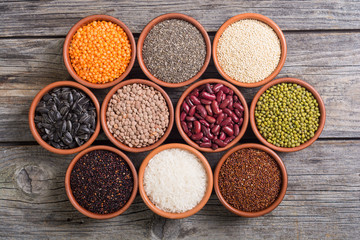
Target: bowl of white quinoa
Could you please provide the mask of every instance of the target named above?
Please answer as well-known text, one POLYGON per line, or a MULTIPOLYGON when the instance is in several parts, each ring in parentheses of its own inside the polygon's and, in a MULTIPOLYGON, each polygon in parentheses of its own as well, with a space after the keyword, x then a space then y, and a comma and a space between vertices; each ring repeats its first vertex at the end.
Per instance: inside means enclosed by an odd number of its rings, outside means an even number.
POLYGON ((285 62, 287 51, 286 41, 283 33, 277 24, 270 19, 262 15, 253 13, 245 13, 233 17, 228 20, 220 27, 215 36, 213 43, 213 57, 214 63, 219 73, 228 81, 238 86, 245 87, 257 87, 265 84, 275 78, 282 68, 285 62))

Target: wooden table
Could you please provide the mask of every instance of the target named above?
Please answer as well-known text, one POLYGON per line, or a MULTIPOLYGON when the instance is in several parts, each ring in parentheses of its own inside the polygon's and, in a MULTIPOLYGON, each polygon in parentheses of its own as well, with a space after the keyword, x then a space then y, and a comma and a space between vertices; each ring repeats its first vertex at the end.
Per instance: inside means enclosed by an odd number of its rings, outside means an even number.
MULTIPOLYGON (((271 238, 290 239, 358 239, 360 232, 360 80, 360 2, 335 0, 311 1, 187 1, 168 3, 164 1, 97 1, 93 0, 73 1, 14 1, 0 1, 1 22, 0 27, 0 238, 41 239, 54 238, 59 239, 82 238, 142 239, 177 238, 224 239, 228 238, 257 239, 271 238), (71 79, 64 66, 62 58, 62 47, 66 34, 75 23, 85 16, 96 14, 109 14, 121 20, 132 30, 136 38, 147 23, 155 17, 168 12, 180 12, 194 17, 206 28, 212 39, 223 22, 235 15, 247 12, 260 13, 273 19, 283 30, 287 41, 288 55, 284 66, 278 77, 293 77, 305 80, 316 88, 325 102, 327 113, 327 121, 321 137, 307 149, 293 153, 279 153, 287 167, 289 178, 287 194, 278 208, 268 215, 254 219, 241 218, 227 211, 213 194, 206 206, 194 216, 180 220, 170 220, 159 217, 150 211, 138 196, 130 208, 122 215, 113 219, 100 221, 87 218, 74 209, 66 197, 64 186, 64 176, 67 167, 74 155, 60 156, 46 151, 35 142, 28 127, 27 114, 32 99, 40 89, 52 82, 71 79)), ((221 78, 212 61, 202 78, 221 78)), ((184 88, 166 89, 175 105, 184 88)), ((258 88, 252 89, 240 88, 249 105, 258 88)), ((136 63, 128 78, 146 78, 136 63)), ((205 154, 213 169, 223 153, 217 154, 205 154)), ((239 143, 258 142, 250 129, 239 143)), ((138 168, 146 153, 128 155, 138 168)), ((167 142, 183 142, 174 126, 172 133, 167 142)), ((102 132, 94 144, 112 145, 102 132)), ((101 101, 108 90, 93 90, 101 101)))

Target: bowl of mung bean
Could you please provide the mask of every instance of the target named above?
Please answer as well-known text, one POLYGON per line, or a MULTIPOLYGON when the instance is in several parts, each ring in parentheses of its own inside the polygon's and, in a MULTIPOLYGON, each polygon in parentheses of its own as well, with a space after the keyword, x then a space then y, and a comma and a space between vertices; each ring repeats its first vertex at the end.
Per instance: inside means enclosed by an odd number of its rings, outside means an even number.
POLYGON ((291 78, 281 78, 270 82, 261 88, 255 96, 251 104, 250 111, 250 121, 252 129, 259 140, 267 146, 277 151, 284 152, 292 152, 301 150, 311 145, 320 135, 324 127, 326 115, 325 106, 319 93, 308 83, 299 79, 291 78))
POLYGON ((63 47, 63 58, 66 68, 71 76, 80 83, 90 88, 107 88, 116 85, 128 75, 134 64, 136 56, 136 43, 131 31, 123 22, 111 16, 105 15, 93 15, 82 19, 71 28, 66 37, 63 47))
POLYGON ((210 61, 211 55, 211 43, 207 32, 204 28, 198 21, 191 17, 180 13, 169 13, 157 17, 148 23, 140 35, 137 46, 137 55, 139 64, 142 70, 149 79, 162 86, 172 88, 185 86, 197 80, 205 71, 210 61))
POLYGON ((100 131, 100 105, 95 95, 86 87, 78 83, 71 81, 59 81, 50 84, 43 88, 34 98, 29 111, 29 124, 32 135, 39 144, 46 149, 57 154, 72 154, 83 150, 88 147, 94 142, 100 131))
POLYGON ((229 150, 219 161, 214 172, 214 186, 215 192, 222 204, 230 211, 237 215, 244 217, 258 217, 269 213, 275 209, 281 202, 286 194, 288 179, 286 168, 280 157, 268 147, 259 144, 251 143, 239 145, 229 150))
POLYGON ((109 140, 118 147, 123 150, 131 152, 141 152, 150 150, 158 146, 165 141, 171 131, 174 120, 174 109, 170 98, 162 88, 153 82, 141 79, 130 79, 122 82, 112 88, 106 96, 102 104, 101 111, 101 120, 102 128, 109 140))
POLYGON ((183 92, 179 100, 175 112, 175 119, 178 131, 184 140, 190 145, 201 151, 208 152, 218 152, 223 151, 235 145, 243 136, 247 128, 249 117, 249 113, 246 101, 242 94, 237 88, 227 81, 216 79, 204 79, 193 84, 183 92))
POLYGON ((270 19, 262 15, 253 13, 244 13, 233 17, 226 21, 219 29, 216 34, 213 42, 212 51, 214 63, 219 73, 228 81, 235 85, 243 87, 257 87, 265 84, 275 78, 284 65, 287 53, 287 47, 284 35, 279 26, 270 19))

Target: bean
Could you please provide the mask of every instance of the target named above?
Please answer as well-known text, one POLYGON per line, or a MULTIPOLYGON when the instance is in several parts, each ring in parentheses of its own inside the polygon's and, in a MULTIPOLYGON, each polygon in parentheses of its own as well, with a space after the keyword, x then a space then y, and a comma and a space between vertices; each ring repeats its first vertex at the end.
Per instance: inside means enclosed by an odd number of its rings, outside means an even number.
POLYGON ((181 125, 183 130, 186 134, 189 133, 189 132, 186 122, 182 121, 181 120, 181 125))
POLYGON ((205 119, 208 123, 215 123, 216 121, 216 119, 214 117, 210 116, 206 116, 205 119))
POLYGON ((238 136, 240 131, 240 129, 239 125, 235 124, 233 129, 234 131, 234 136, 238 136))
POLYGON ((234 133, 233 129, 229 126, 226 126, 222 127, 223 132, 224 132, 229 136, 233 136, 234 134, 234 133))
POLYGON ((241 126, 243 122, 244 119, 242 118, 240 118, 238 125, 241 126))
POLYGON ((231 117, 234 122, 237 123, 239 122, 239 118, 235 115, 237 114, 233 114, 231 117))
POLYGON ((233 96, 234 92, 232 89, 230 89, 228 95, 233 96))
POLYGON ((243 115, 244 114, 237 109, 234 109, 234 111, 237 116, 237 117, 241 118, 243 115))
POLYGON ((194 115, 196 110, 196 106, 192 106, 190 109, 188 114, 189 116, 193 116, 194 115))
POLYGON ((216 126, 212 127, 211 132, 216 135, 218 135, 218 134, 220 130, 220 125, 214 125, 216 126))
POLYGON ((207 116, 207 112, 204 106, 202 105, 197 105, 196 108, 199 114, 204 118, 207 116))
POLYGON ((200 102, 203 104, 208 105, 212 103, 212 101, 210 100, 204 99, 200 99, 200 102))
POLYGON ((202 119, 200 119, 199 122, 206 127, 210 127, 210 125, 206 120, 202 119))
POLYGON ((211 140, 214 139, 214 135, 209 131, 211 130, 203 125, 202 126, 202 131, 207 138, 211 140))
POLYGON ((213 87, 213 90, 215 93, 219 91, 223 86, 223 84, 219 83, 217 84, 213 87))
POLYGON ((185 99, 186 103, 190 106, 189 107, 195 106, 194 105, 190 99, 190 98, 188 95, 185 99))
POLYGON ((233 101, 235 102, 239 102, 239 99, 237 95, 233 95, 233 101))
POLYGON ((201 142, 199 146, 205 148, 209 148, 213 145, 212 144, 211 142, 202 142, 202 144, 201 142))
POLYGON ((213 114, 212 109, 210 105, 205 105, 205 109, 206 109, 208 115, 212 116, 213 114))
POLYGON ((216 98, 217 97, 213 94, 211 94, 207 92, 204 91, 199 95, 203 98, 209 100, 215 100, 216 98))
POLYGON ((231 117, 227 117, 226 119, 222 121, 220 125, 223 126, 225 126, 231 123, 232 121, 231 117))
POLYGON ((186 121, 194 121, 197 119, 193 116, 187 116, 186 119, 186 121))
POLYGON ((183 121, 185 120, 186 114, 185 112, 182 112, 180 116, 180 120, 183 121))
POLYGON ((211 140, 204 136, 201 140, 204 142, 211 142, 211 140))
POLYGON ((193 124, 193 130, 196 135, 198 133, 201 132, 201 125, 199 121, 194 121, 193 124))
POLYGON ((226 94, 228 94, 230 90, 228 87, 224 86, 220 88, 222 89, 221 90, 226 94))
POLYGON ((202 132, 198 132, 200 133, 194 134, 191 136, 191 139, 195 141, 195 140, 199 140, 203 137, 203 133, 202 132))
POLYGON ((219 114, 219 113, 223 111, 221 110, 220 112, 220 109, 218 105, 218 102, 217 101, 213 101, 211 104, 212 109, 214 114, 219 114))
POLYGON ((230 143, 234 138, 235 140, 235 136, 233 136, 226 138, 224 141, 225 145, 226 144, 230 143))
POLYGON ((188 137, 191 137, 192 135, 191 131, 190 130, 187 134, 188 137))
POLYGON ((205 118, 200 115, 201 114, 196 113, 193 115, 199 120, 203 119, 205 118))
POLYGON ((217 102, 221 102, 223 94, 223 91, 221 90, 217 93, 216 98, 217 102))
POLYGON ((190 131, 193 127, 193 122, 187 122, 187 126, 189 130, 190 131))
POLYGON ((219 107, 222 109, 227 107, 230 102, 230 101, 227 97, 220 105, 219 107))
POLYGON ((239 109, 238 110, 243 112, 244 111, 244 107, 239 103, 237 102, 233 104, 235 108, 239 109))
POLYGON ((194 95, 192 95, 191 97, 190 95, 190 100, 196 105, 197 105, 201 104, 200 100, 194 95))
POLYGON ((219 139, 215 139, 214 142, 216 144, 220 147, 225 147, 227 144, 223 141, 219 139))
POLYGON ((205 86, 205 89, 208 93, 213 94, 214 93, 212 89, 210 84, 208 82, 205 86))
POLYGON ((227 135, 223 132, 220 132, 219 139, 221 140, 225 140, 226 136, 227 135))
POLYGON ((194 95, 196 97, 200 96, 199 95, 199 90, 200 89, 196 88, 190 93, 190 95, 194 95))
POLYGON ((223 108, 223 113, 227 114, 228 116, 232 117, 233 114, 234 116, 234 114, 230 109, 226 108, 224 110, 223 108))
POLYGON ((215 150, 219 148, 220 147, 216 144, 214 142, 211 146, 212 149, 215 150))
POLYGON ((226 94, 223 94, 222 97, 221 101, 224 101, 226 98, 226 94))
POLYGON ((229 103, 227 107, 228 108, 232 110, 233 108, 233 98, 231 96, 227 96, 227 99, 229 99, 229 103))
POLYGON ((183 110, 187 113, 188 113, 190 109, 189 105, 185 102, 183 102, 182 107, 183 110))
POLYGON ((225 118, 225 114, 224 113, 220 113, 217 118, 216 123, 217 124, 221 124, 222 122, 225 118))

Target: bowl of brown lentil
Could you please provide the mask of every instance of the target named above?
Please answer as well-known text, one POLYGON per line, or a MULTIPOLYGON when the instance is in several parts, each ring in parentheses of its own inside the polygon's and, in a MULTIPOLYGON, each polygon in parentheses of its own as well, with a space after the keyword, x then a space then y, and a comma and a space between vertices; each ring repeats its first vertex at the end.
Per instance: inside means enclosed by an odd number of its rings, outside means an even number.
POLYGON ((138 40, 137 49, 137 55, 140 67, 145 74, 149 79, 162 86, 172 88, 185 86, 197 80, 205 71, 210 61, 211 55, 211 43, 207 32, 204 28, 198 21, 191 17, 180 13, 169 13, 157 17, 148 23, 148 24, 143 30, 138 40))
POLYGON ((243 13, 235 16, 226 21, 219 29, 216 34, 213 42, 212 51, 214 63, 219 73, 227 80, 235 85, 243 87, 257 87, 267 83, 277 76, 284 65, 287 53, 287 47, 284 35, 279 26, 270 19, 262 15, 253 13, 243 13))
POLYGON ((70 74, 75 80, 84 85, 91 88, 107 88, 116 85, 128 75, 134 64, 136 56, 136 43, 131 31, 123 22, 113 17, 106 15, 93 15, 82 19, 71 28, 66 37, 63 48, 63 58, 66 68, 70 74))
POLYGON ((122 152, 115 148, 107 146, 93 146, 79 153, 70 163, 66 172, 65 179, 65 187, 66 193, 72 205, 81 213, 91 218, 98 219, 107 219, 115 217, 126 211, 130 206, 136 197, 138 186, 138 178, 136 170, 130 159, 122 152))
POLYGON ((236 146, 227 152, 220 160, 216 167, 214 174, 214 186, 215 192, 222 204, 230 211, 242 217, 258 217, 270 213, 280 204, 284 197, 287 189, 287 183, 288 179, 286 169, 284 164, 278 155, 273 151, 267 147, 259 144, 250 143, 236 146))
POLYGON ((179 100, 175 112, 175 119, 178 131, 184 140, 190 145, 201 151, 208 152, 218 152, 223 151, 235 145, 243 136, 247 128, 249 117, 249 113, 246 100, 238 89, 230 83, 219 79, 204 79, 193 84, 183 92, 179 100))
POLYGON ((31 104, 29 112, 29 124, 31 132, 36 141, 43 147, 49 151, 59 154, 72 154, 83 150, 88 147, 94 142, 100 131, 100 105, 95 95, 86 87, 78 83, 71 81, 59 81, 50 84, 45 87, 36 95, 31 104))
POLYGON ((281 78, 270 82, 261 88, 255 96, 251 104, 250 111, 250 121, 252 129, 258 139, 265 145, 277 151, 284 152, 292 152, 301 150, 311 145, 320 135, 325 125, 326 113, 324 103, 319 93, 309 84, 303 80, 292 78, 281 78))
POLYGON ((159 86, 151 81, 140 79, 131 79, 120 83, 111 89, 104 99, 101 109, 101 122, 103 130, 110 141, 118 147, 123 150, 131 152, 141 152, 150 150, 157 147, 166 140, 170 133, 174 122, 174 109, 170 98, 164 90, 159 86))

